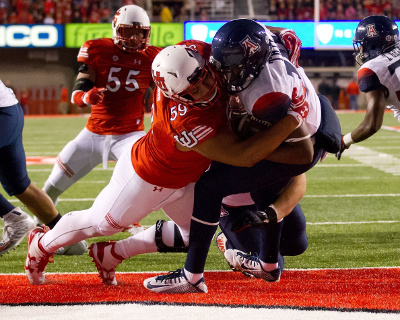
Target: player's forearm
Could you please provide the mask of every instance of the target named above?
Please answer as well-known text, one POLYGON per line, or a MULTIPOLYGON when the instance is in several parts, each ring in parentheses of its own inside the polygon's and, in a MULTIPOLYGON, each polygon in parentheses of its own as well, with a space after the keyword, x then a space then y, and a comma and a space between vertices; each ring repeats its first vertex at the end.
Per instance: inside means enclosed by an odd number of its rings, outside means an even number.
POLYGON ((381 128, 383 121, 384 113, 386 108, 385 95, 384 90, 375 90, 366 94, 366 98, 368 102, 367 106, 367 110, 364 119, 358 127, 351 132, 344 135, 343 140, 346 148, 348 148, 351 144, 360 142, 365 140, 375 134, 381 128))
POLYGON ((284 118, 274 125, 261 132, 255 134, 246 140, 242 141, 235 134, 226 132, 218 134, 212 138, 212 141, 207 141, 194 150, 213 160, 235 166, 250 167, 269 156, 287 137, 298 125, 296 118, 290 115, 286 115, 284 118))

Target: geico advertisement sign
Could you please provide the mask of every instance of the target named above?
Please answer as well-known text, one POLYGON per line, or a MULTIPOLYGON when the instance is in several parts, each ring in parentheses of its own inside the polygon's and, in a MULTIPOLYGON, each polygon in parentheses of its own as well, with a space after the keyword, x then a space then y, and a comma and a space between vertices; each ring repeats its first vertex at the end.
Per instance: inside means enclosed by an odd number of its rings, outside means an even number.
POLYGON ((26 47, 39 47, 43 48, 54 47, 60 47, 64 46, 64 25, 4 25, 0 27, 0 47, 17 47, 21 48, 26 47))
MULTIPOLYGON (((91 24, 80 23, 78 24, 66 24, 65 28, 65 46, 68 48, 78 48, 82 46, 85 41, 98 38, 112 38, 113 34, 111 24, 107 23, 91 24)), ((150 43, 155 46, 164 47, 175 44, 183 40, 183 24, 179 23, 151 23, 151 30, 150 43)))

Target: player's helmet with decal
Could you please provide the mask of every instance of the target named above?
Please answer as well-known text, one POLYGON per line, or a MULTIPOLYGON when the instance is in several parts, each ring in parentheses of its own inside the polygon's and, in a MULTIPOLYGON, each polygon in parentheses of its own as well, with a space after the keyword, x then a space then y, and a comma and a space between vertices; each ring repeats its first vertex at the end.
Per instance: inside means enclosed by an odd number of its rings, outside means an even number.
POLYGON ((145 50, 149 43, 150 33, 151 28, 150 25, 150 20, 145 10, 138 6, 134 5, 128 5, 120 8, 115 14, 112 22, 113 38, 114 43, 121 49, 128 52, 135 52, 145 50), (140 36, 136 36, 139 31, 140 36))
POLYGON ((246 89, 259 74, 272 52, 271 41, 266 32, 265 26, 253 20, 243 19, 236 19, 225 24, 218 30, 213 39, 210 62, 215 69, 221 76, 221 80, 229 92, 236 93, 246 89))
POLYGON ((391 19, 385 16, 372 15, 363 19, 358 25, 353 40, 353 45, 356 56, 356 61, 361 65, 367 61, 393 49, 393 48, 399 40, 399 33, 397 24, 391 19))
POLYGON ((214 74, 209 70, 209 66, 203 57, 197 52, 183 45, 173 45, 165 48, 159 52, 153 61, 152 66, 152 77, 157 86, 165 96, 183 104, 195 107, 208 107, 219 95, 219 89, 214 74), (198 92, 201 87, 201 93, 198 92))

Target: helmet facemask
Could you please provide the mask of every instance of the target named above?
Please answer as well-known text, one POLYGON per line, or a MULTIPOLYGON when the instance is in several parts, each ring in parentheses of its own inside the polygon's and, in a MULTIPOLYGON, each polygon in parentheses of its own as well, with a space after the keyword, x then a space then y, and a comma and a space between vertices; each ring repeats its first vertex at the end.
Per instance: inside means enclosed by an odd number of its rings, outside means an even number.
POLYGON ((189 106, 197 108, 203 108, 211 106, 220 94, 217 80, 203 57, 196 51, 182 45, 168 46, 160 52, 153 61, 152 66, 152 73, 153 79, 157 86, 162 92, 164 96, 171 99, 189 106))
POLYGON ((149 40, 150 31, 150 27, 144 27, 138 24, 136 25, 119 25, 116 31, 116 36, 113 37, 115 44, 120 48, 125 51, 130 52, 136 52, 140 51, 145 50, 148 44, 149 40), (137 36, 138 30, 142 36, 137 36))
POLYGON ((216 99, 220 94, 218 84, 213 73, 209 69, 206 65, 201 69, 199 68, 195 70, 193 74, 187 78, 187 79, 190 84, 186 89, 179 93, 174 94, 171 98, 179 102, 182 102, 193 107, 198 108, 204 108, 210 106, 216 99), (204 93, 199 96, 198 91, 200 87, 205 81, 210 82, 210 85, 206 84, 210 88, 204 93), (211 85, 211 80, 213 82, 211 85))

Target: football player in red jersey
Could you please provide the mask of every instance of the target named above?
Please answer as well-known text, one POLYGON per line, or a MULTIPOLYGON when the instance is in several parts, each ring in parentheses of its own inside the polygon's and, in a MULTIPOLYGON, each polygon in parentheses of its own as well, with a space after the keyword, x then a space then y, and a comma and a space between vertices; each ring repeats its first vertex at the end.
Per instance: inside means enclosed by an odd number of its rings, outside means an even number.
POLYGON ((144 135, 144 96, 147 89, 153 85, 151 74, 151 63, 161 48, 149 45, 150 29, 150 22, 146 11, 135 5, 128 5, 119 9, 115 15, 112 24, 113 38, 102 38, 86 41, 81 48, 77 59, 80 65, 76 83, 72 94, 71 101, 80 107, 91 106, 91 113, 86 126, 75 139, 68 143, 57 157, 57 162, 50 176, 45 184, 44 189, 56 204, 59 196, 73 184, 101 163, 106 167, 108 160, 118 160, 125 145, 131 143, 144 135))
POLYGON ((80 64, 79 71, 72 95, 71 101, 80 107, 91 106, 91 113, 86 126, 75 139, 69 142, 58 155, 56 163, 49 177, 45 183, 43 189, 56 205, 60 195, 99 164, 103 162, 103 168, 107 167, 108 160, 118 160, 125 146, 145 135, 144 126, 144 97, 147 89, 154 86, 151 75, 151 63, 161 48, 149 45, 150 29, 150 22, 146 11, 135 5, 127 5, 117 11, 112 22, 113 38, 102 38, 86 41, 80 49, 77 60, 80 64))
POLYGON ((397 24, 391 19, 385 16, 377 16, 373 15, 363 19, 357 26, 353 42, 356 55, 356 60, 361 66, 357 73, 357 79, 360 90, 366 94, 367 108, 365 117, 361 124, 351 132, 344 135, 342 142, 342 149, 337 155, 339 160, 344 150, 349 148, 351 144, 360 142, 368 138, 377 132, 381 128, 386 107, 394 111, 394 116, 400 120, 400 97, 399 93, 400 83, 400 57, 399 32, 397 24))
MULTIPOLYGON (((226 114, 227 101, 207 63, 210 52, 210 45, 200 41, 188 41, 185 45, 170 46, 162 50, 153 61, 152 68, 153 78, 157 85, 154 95, 154 103, 151 128, 144 137, 126 149, 117 163, 110 182, 97 197, 90 209, 64 215, 54 229, 48 232, 39 227, 32 230, 28 239, 29 247, 25 265, 26 273, 31 284, 43 284, 45 280, 45 268, 52 254, 59 248, 92 237, 112 235, 123 230, 133 222, 139 221, 151 212, 162 208, 172 221, 164 222, 162 239, 158 239, 154 229, 150 228, 131 237, 125 241, 96 243, 91 246, 90 253, 97 267, 103 282, 110 285, 116 285, 115 268, 126 258, 130 257, 132 248, 138 253, 157 252, 160 241, 167 247, 180 249, 187 246, 189 235, 195 183, 214 160, 237 166, 251 166, 268 156, 272 160, 280 161, 287 158, 287 153, 293 148, 279 145, 294 131, 295 136, 307 136, 306 126, 300 126, 307 113, 307 108, 292 106, 287 115, 275 125, 244 141, 227 130, 228 120, 226 114)), ((310 163, 313 154, 311 141, 306 139, 301 143, 304 150, 303 157, 289 158, 300 163, 310 163)))

